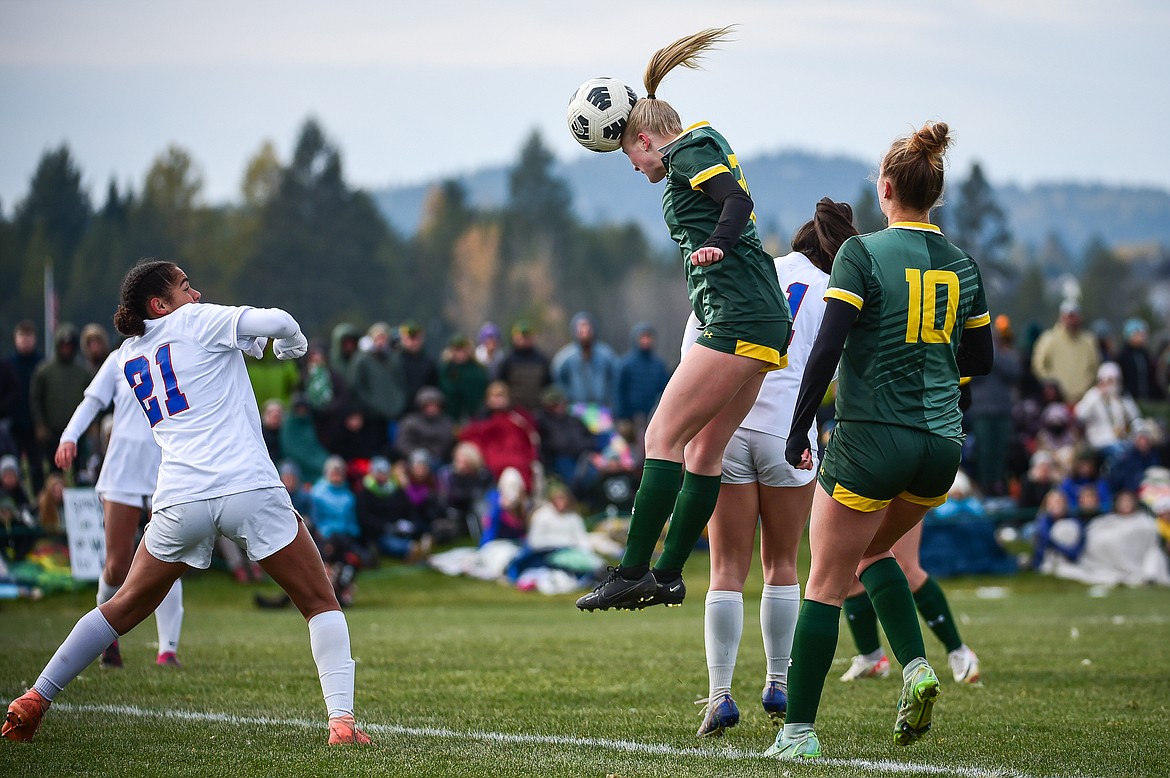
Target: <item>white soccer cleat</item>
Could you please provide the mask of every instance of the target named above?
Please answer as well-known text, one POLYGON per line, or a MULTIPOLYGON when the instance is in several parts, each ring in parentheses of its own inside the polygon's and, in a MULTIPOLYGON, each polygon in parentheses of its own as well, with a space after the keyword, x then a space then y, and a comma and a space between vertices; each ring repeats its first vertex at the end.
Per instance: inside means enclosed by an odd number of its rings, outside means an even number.
POLYGON ((955 682, 969 684, 977 684, 980 680, 980 673, 978 656, 964 643, 960 648, 948 654, 949 663, 955 682))
POLYGON ((880 658, 873 660, 869 659, 862 655, 854 656, 848 670, 839 679, 844 682, 851 682, 859 679, 870 678, 886 678, 890 672, 890 664, 888 658, 883 654, 880 658))

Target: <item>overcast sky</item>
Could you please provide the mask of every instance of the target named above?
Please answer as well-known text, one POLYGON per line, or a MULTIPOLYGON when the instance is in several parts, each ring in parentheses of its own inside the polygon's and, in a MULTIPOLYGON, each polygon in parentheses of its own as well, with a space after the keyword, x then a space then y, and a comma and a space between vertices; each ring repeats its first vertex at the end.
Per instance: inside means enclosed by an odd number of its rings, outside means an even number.
POLYGON ((236 201, 245 163, 269 139, 285 162, 305 117, 315 116, 342 153, 348 182, 366 188, 419 181, 513 161, 524 137, 537 127, 561 160, 586 155, 565 128, 565 102, 580 82, 597 75, 618 76, 642 94, 641 73, 655 49, 703 27, 739 23, 736 39, 708 56, 704 71, 673 71, 658 91, 688 122, 710 120, 742 156, 791 148, 876 160, 894 137, 929 119, 947 120, 958 137, 950 162, 960 171, 977 159, 993 183, 1094 182, 1170 187, 1170 4, 1162 0, 887 0, 686 0, 583 3, 525 0, 202 0, 198 3, 136 0, 0 0, 0 204, 9 215, 45 150, 67 143, 99 204, 110 177, 139 189, 150 162, 171 143, 188 150, 202 172, 206 202, 236 201))

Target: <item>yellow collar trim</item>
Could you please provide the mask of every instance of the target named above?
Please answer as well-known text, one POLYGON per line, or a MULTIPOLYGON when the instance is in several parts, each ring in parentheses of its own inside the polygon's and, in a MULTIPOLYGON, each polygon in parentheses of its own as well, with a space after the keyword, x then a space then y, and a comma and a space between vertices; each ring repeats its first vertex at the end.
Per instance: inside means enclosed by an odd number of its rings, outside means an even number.
POLYGON ((710 126, 709 121, 700 121, 688 127, 659 149, 660 152, 665 154, 680 140, 689 133, 697 129, 710 126))
POLYGON ((940 228, 934 224, 919 222, 897 222, 889 225, 890 228, 899 228, 920 230, 941 233, 940 228))

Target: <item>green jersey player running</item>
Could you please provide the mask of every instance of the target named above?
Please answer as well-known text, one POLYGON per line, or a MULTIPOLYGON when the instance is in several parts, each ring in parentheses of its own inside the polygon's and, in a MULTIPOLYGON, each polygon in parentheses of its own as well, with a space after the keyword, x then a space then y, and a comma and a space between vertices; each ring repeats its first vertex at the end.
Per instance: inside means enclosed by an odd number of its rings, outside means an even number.
POLYGON ((928 509, 944 502, 959 466, 962 440, 959 376, 986 374, 994 361, 989 312, 978 267, 968 254, 949 243, 928 219, 943 190, 943 158, 950 141, 946 123, 928 123, 912 135, 896 140, 882 161, 877 182, 879 202, 890 228, 845 241, 837 255, 830 276, 822 325, 805 370, 785 454, 790 464, 811 470, 812 460, 805 434, 838 363, 837 420, 819 475, 811 516, 810 537, 812 563, 794 639, 789 676, 787 722, 766 754, 784 759, 819 758, 822 750, 813 726, 823 687, 837 643, 841 608, 856 574, 866 589, 905 677, 894 729, 895 744, 910 745, 928 731, 940 683, 927 662, 913 595, 890 550, 895 542, 920 522, 928 509))
POLYGON ((645 463, 634 505, 627 546, 622 562, 598 588, 576 601, 581 610, 636 609, 658 604, 679 605, 685 594, 681 570, 711 515, 720 491, 723 452, 729 440, 753 404, 766 373, 784 366, 792 320, 771 259, 763 250, 753 219, 754 206, 736 156, 725 139, 705 122, 684 129, 676 110, 653 94, 663 77, 675 66, 695 67, 703 52, 725 38, 730 28, 705 30, 672 43, 654 54, 643 77, 648 96, 635 102, 622 135, 622 150, 651 183, 666 181, 662 207, 667 226, 681 250, 690 298, 703 330, 670 379, 645 434, 645 463), (669 517, 671 521, 662 554, 652 572, 649 567, 654 547, 669 517))

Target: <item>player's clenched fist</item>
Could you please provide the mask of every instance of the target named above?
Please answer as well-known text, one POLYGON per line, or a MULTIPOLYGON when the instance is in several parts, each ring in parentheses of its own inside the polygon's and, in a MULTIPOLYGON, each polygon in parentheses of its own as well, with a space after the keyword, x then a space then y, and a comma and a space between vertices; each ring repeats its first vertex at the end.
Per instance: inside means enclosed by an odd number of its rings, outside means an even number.
POLYGON ((277 358, 283 360, 295 359, 303 356, 307 353, 308 347, 308 343, 307 338, 298 330, 292 337, 276 339, 273 343, 273 349, 277 358))

